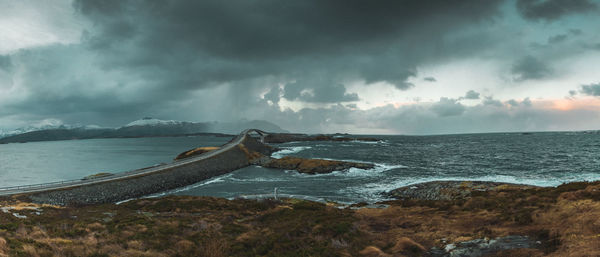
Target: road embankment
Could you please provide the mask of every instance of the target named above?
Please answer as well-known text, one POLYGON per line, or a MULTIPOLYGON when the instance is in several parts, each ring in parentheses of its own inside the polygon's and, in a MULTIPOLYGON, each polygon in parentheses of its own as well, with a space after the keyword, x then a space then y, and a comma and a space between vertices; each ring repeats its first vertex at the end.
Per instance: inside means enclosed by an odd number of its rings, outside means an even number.
POLYGON ((189 185, 217 176, 225 174, 250 165, 253 157, 248 154, 256 152, 266 155, 270 154, 270 147, 260 143, 250 137, 246 137, 242 142, 214 156, 174 167, 169 167, 147 174, 97 183, 19 195, 18 198, 24 198, 36 203, 42 203, 65 206, 72 206, 107 203, 116 202, 152 194, 189 185))

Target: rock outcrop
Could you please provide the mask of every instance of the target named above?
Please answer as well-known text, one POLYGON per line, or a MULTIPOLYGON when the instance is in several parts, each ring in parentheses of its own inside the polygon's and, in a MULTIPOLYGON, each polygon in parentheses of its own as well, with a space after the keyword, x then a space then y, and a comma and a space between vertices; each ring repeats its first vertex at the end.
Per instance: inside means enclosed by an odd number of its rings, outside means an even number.
POLYGON ((482 239, 477 239, 456 243, 446 245, 444 249, 435 248, 430 251, 430 256, 437 257, 474 257, 485 256, 506 250, 528 248, 535 248, 540 246, 536 242, 525 236, 511 235, 513 236, 508 236, 491 239, 484 238, 482 239))
POLYGON ((536 188, 536 186, 519 184, 514 184, 497 182, 475 181, 432 181, 398 188, 387 193, 390 197, 398 199, 436 200, 451 200, 462 199, 470 197, 473 191, 492 191, 512 189, 527 189, 536 188))
POLYGON ((329 173, 334 171, 338 171, 347 170, 351 168, 370 169, 374 167, 374 164, 352 162, 328 160, 316 159, 307 159, 287 156, 280 159, 273 159, 261 165, 264 167, 291 170, 296 170, 301 173, 314 174, 318 174, 329 173))

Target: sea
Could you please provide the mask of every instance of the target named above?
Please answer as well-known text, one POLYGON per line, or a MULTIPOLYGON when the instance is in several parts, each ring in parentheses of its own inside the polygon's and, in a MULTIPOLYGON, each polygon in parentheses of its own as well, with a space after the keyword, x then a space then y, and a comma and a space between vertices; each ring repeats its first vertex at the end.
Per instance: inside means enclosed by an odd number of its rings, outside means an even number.
MULTIPOLYGON (((182 195, 211 196, 228 198, 274 196, 287 196, 345 203, 382 201, 388 199, 385 192, 399 187, 436 180, 473 180, 518 183, 542 186, 556 186, 566 182, 600 180, 600 134, 579 132, 542 132, 538 133, 503 133, 415 136, 367 136, 382 139, 376 142, 355 141, 341 142, 318 141, 272 144, 279 149, 272 157, 292 156, 371 163, 375 165, 372 169, 353 169, 328 174, 310 175, 288 170, 271 169, 254 166, 243 168, 231 173, 184 187, 147 196, 182 195)), ((201 136, 186 137, 170 137, 78 140, 22 143, 0 145, 0 187, 33 184, 76 179, 102 172, 116 173, 171 162, 175 156, 184 151, 201 146, 219 146, 229 141, 231 137, 201 136)))

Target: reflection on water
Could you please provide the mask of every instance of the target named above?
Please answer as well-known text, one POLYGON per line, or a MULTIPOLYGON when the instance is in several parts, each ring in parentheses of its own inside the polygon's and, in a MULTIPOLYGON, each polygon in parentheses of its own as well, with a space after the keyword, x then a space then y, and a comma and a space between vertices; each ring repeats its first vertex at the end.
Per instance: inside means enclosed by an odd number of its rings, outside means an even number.
POLYGON ((227 137, 199 136, 190 137, 103 139, 77 140, 45 142, 38 142, 19 144, 0 144, 0 186, 9 186, 40 183, 81 178, 91 174, 102 172, 120 172, 154 165, 160 163, 169 163, 178 153, 200 146, 219 146, 232 139, 227 137))

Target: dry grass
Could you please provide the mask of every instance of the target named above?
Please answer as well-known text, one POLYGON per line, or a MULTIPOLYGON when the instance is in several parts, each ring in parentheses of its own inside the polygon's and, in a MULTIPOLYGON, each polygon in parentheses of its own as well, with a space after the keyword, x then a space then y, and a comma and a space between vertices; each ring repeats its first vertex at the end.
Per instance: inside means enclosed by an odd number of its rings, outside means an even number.
POLYGON ((7 242, 4 238, 0 237, 0 257, 3 257, 8 256, 8 252, 9 248, 8 247, 7 242))
MULTIPOLYGON (((170 197, 132 201, 119 205, 104 205, 75 208, 58 208, 11 202, 9 213, 0 212, 0 256, 283 256, 287 255, 318 256, 420 256, 433 246, 442 247, 446 244, 486 237, 490 238, 509 235, 525 235, 542 242, 540 249, 520 249, 498 252, 494 256, 600 256, 600 183, 568 183, 560 187, 521 190, 506 188, 485 192, 475 192, 470 199, 446 201, 401 200, 388 202, 391 206, 385 209, 340 209, 322 204, 298 200, 270 201, 230 200, 206 197, 170 197), (22 219, 14 217, 10 211, 17 211, 28 218, 22 219), (41 209, 41 215, 34 214, 41 209)), ((5 201, 1 206, 9 206, 5 201)))
POLYGON ((247 158, 249 162, 252 162, 254 160, 264 157, 264 155, 258 152, 250 150, 243 144, 239 144, 238 147, 239 149, 243 151, 247 158))
POLYGON ((205 153, 219 149, 219 147, 199 147, 194 149, 186 151, 178 155, 175 159, 175 160, 179 160, 202 154, 205 153))

